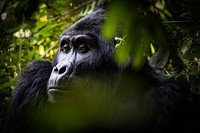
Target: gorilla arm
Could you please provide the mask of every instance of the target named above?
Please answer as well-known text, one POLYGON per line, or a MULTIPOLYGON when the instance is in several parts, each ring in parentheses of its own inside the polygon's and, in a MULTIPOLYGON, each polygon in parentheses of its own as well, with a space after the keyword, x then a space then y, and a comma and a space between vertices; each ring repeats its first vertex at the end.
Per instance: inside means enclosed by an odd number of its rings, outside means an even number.
POLYGON ((14 91, 13 97, 10 109, 10 114, 8 122, 9 124, 5 129, 5 133, 6 131, 13 132, 22 131, 22 129, 20 128, 29 127, 23 125, 19 126, 19 123, 27 123, 30 121, 26 119, 31 119, 28 112, 33 110, 42 106, 47 99, 47 91, 46 86, 52 70, 52 65, 50 62, 46 61, 34 61, 30 63, 20 75, 18 78, 18 82, 16 87, 14 91), (12 131, 11 131, 10 127, 12 127, 12 131))
POLYGON ((13 108, 19 108, 26 105, 26 104, 39 106, 38 105, 44 100, 44 95, 46 95, 46 88, 48 80, 50 76, 52 70, 52 66, 50 62, 46 61, 34 61, 30 63, 21 74, 18 79, 19 79, 15 91, 14 90, 13 100, 15 107, 13 108), (19 104, 20 103, 22 104, 19 104))

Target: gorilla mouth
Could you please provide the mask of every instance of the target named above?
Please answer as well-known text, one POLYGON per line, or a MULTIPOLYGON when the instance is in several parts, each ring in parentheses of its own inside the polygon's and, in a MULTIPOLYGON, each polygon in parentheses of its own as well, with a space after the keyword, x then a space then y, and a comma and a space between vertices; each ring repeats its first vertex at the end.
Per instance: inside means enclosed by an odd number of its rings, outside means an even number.
POLYGON ((56 98, 58 100, 59 99, 63 96, 67 95, 65 94, 70 94, 74 92, 76 90, 70 89, 63 89, 66 87, 60 86, 49 86, 48 89, 47 93, 48 95, 49 101, 54 102, 55 102, 56 98))
POLYGON ((48 100, 49 101, 55 103, 55 101, 59 101, 60 100, 62 101, 64 97, 65 99, 66 95, 70 95, 75 93, 76 91, 77 93, 76 89, 73 88, 72 90, 70 87, 65 87, 68 85, 63 86, 65 85, 55 86, 57 85, 53 86, 54 85, 50 86, 47 88, 48 100))
POLYGON ((72 84, 71 78, 67 77, 68 78, 64 77, 60 77, 62 78, 55 78, 54 80, 50 80, 47 87, 48 92, 67 92, 72 91, 75 89, 69 86, 73 85, 72 84))
POLYGON ((57 92, 59 92, 63 93, 64 91, 64 93, 69 91, 59 89, 51 88, 48 90, 48 93, 57 92))
POLYGON ((51 86, 49 87, 48 88, 48 92, 67 92, 74 91, 74 89, 66 89, 66 87, 62 86, 51 86))

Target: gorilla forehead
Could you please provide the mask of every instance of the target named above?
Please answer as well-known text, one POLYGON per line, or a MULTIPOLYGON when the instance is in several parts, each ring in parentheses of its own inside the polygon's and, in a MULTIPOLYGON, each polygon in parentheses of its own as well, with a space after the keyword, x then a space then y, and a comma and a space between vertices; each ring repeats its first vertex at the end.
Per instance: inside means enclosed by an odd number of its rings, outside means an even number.
POLYGON ((70 27, 61 34, 61 38, 64 35, 75 36, 73 35, 84 34, 88 34, 97 36, 101 36, 101 29, 102 29, 101 27, 103 22, 105 18, 105 11, 103 9, 99 9, 89 14, 75 23, 75 24, 70 27))

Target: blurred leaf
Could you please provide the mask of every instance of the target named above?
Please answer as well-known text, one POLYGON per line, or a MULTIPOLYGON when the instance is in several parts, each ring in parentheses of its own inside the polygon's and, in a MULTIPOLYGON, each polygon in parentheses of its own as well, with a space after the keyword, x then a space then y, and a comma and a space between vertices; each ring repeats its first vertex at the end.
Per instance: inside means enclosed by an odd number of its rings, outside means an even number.
POLYGON ((39 54, 43 56, 44 54, 44 46, 43 45, 39 45, 39 54))
POLYGON ((14 82, 15 84, 15 80, 11 79, 13 80, 9 80, 9 81, 2 84, 0 84, 0 89, 3 89, 11 87, 13 84, 14 82))
POLYGON ((150 43, 151 54, 155 54, 155 49, 152 43, 150 43))
POLYGON ((45 22, 37 21, 36 26, 33 30, 32 28, 32 32, 37 32, 41 29, 47 25, 47 22, 45 22))

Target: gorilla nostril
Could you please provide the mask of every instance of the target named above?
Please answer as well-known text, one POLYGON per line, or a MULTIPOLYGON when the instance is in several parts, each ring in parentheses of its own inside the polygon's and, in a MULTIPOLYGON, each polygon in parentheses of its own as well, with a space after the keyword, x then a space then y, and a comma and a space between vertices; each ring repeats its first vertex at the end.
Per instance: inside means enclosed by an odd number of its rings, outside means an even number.
POLYGON ((58 72, 58 68, 56 66, 54 69, 55 72, 58 72))
POLYGON ((59 71, 59 74, 63 74, 66 70, 66 67, 62 67, 59 71))

